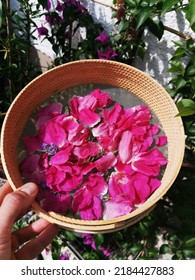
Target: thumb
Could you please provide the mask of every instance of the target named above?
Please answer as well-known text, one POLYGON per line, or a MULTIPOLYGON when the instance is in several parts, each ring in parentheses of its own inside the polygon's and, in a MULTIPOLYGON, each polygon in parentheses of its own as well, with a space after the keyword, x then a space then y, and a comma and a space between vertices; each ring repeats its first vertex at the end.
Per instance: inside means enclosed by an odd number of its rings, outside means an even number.
POLYGON ((2 234, 8 234, 10 233, 12 229, 12 225, 13 225, 17 217, 31 206, 32 203, 36 196, 38 192, 38 187, 33 183, 27 183, 20 188, 13 192, 6 195, 1 205, 0 210, 0 223, 1 227, 0 232, 2 237, 2 234))

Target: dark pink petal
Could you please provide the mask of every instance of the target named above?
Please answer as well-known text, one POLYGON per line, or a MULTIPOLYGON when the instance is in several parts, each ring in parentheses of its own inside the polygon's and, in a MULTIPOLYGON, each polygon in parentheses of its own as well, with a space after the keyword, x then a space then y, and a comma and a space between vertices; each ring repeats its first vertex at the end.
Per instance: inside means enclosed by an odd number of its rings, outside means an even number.
POLYGON ((98 174, 90 174, 87 182, 85 183, 88 189, 92 194, 92 195, 96 196, 101 197, 106 194, 107 190, 107 184, 105 180, 103 175, 96 173, 98 174))
POLYGON ((122 109, 121 105, 117 102, 116 102, 114 106, 111 110, 104 110, 102 111, 102 115, 104 119, 104 121, 110 123, 115 123, 113 124, 117 123, 118 119, 120 118, 122 109))
POLYGON ((135 190, 137 197, 137 199, 133 202, 138 205, 144 203, 147 198, 151 195, 151 189, 148 183, 149 179, 148 176, 141 174, 134 174, 136 175, 132 178, 134 182, 133 182, 135 190))
POLYGON ((85 159, 89 157, 92 157, 97 155, 101 152, 101 148, 99 144, 94 142, 88 142, 78 147, 75 147, 74 152, 74 154, 80 158, 85 159))
POLYGON ((156 178, 151 177, 149 181, 149 184, 151 189, 151 193, 153 193, 156 189, 160 187, 161 183, 161 181, 156 178))
POLYGON ((107 154, 103 156, 95 162, 95 165, 98 171, 105 171, 113 167, 117 162, 117 160, 115 156, 112 152, 111 152, 107 153, 107 154))
POLYGON ((79 119, 84 126, 87 126, 92 127, 96 125, 100 120, 100 115, 94 112, 87 108, 83 109, 79 112, 79 119))
POLYGON ((114 198, 105 202, 105 206, 103 215, 103 219, 105 220, 109 220, 125 215, 130 213, 131 211, 132 213, 133 208, 131 204, 131 201, 122 197, 123 196, 118 196, 114 198))
POLYGON ((81 219, 86 220, 99 220, 102 216, 102 202, 99 198, 94 196, 92 202, 89 207, 85 209, 80 211, 80 215, 81 219))
POLYGON ((45 195, 45 197, 39 202, 41 207, 46 211, 53 211, 57 213, 66 213, 69 208, 71 204, 72 199, 69 193, 55 193, 51 191, 50 190, 49 194, 45 195))
POLYGON ((63 183, 66 177, 66 173, 57 169, 55 166, 51 166, 50 168, 46 170, 46 182, 48 187, 54 191, 61 191, 60 184, 63 183))
POLYGON ((97 102, 96 108, 102 109, 103 108, 107 107, 112 103, 112 99, 110 95, 106 92, 102 92, 100 89, 96 89, 94 90, 89 94, 96 98, 97 102))
POLYGON ((86 142, 87 142, 89 135, 90 132, 88 128, 84 128, 82 124, 78 124, 80 125, 75 129, 73 130, 69 130, 68 135, 68 140, 71 144, 75 146, 79 146, 86 142))
POLYGON ((66 140, 66 134, 64 130, 57 122, 53 121, 49 121, 47 124, 42 126, 39 132, 39 136, 42 140, 44 142, 49 145, 54 144, 58 147, 62 147, 65 144, 66 140))
POLYGON ((80 211, 90 206, 92 202, 92 195, 90 191, 85 187, 83 187, 75 192, 72 204, 73 213, 75 214, 78 211, 80 211))
POLYGON ((37 119, 36 126, 38 129, 44 124, 48 121, 55 117, 56 116, 60 115, 62 111, 62 104, 60 103, 52 103, 38 110, 37 115, 37 119))
POLYGON ((40 138, 37 136, 25 136, 23 142, 25 147, 28 153, 32 153, 36 151, 40 151, 41 149, 42 142, 40 138))
POLYGON ((40 171, 39 160, 40 160, 40 156, 36 154, 31 154, 33 155, 28 156, 22 160, 22 161, 19 166, 20 172, 21 172, 21 176, 30 181, 37 183, 37 184, 45 182, 45 178, 44 174, 40 171))
POLYGON ((60 165, 66 163, 69 159, 71 152, 71 151, 73 147, 71 146, 70 146, 65 149, 63 149, 59 151, 51 158, 50 163, 52 165, 60 165))
POLYGON ((79 112, 84 109, 90 109, 91 111, 95 111, 97 107, 97 99, 93 96, 90 94, 91 95, 87 95, 83 97, 80 97, 79 108, 79 112))
POLYGON ((132 202, 133 201, 136 199, 136 195, 133 183, 132 176, 127 175, 129 174, 114 172, 110 177, 110 179, 108 185, 109 196, 112 198, 122 195, 124 197, 130 197, 132 202))
POLYGON ((78 119, 79 113, 79 101, 78 97, 72 97, 69 101, 70 110, 70 114, 76 118, 77 119, 78 119))
POLYGON ((117 128, 121 130, 121 131, 130 130, 132 129, 132 126, 134 122, 134 111, 131 107, 130 109, 125 109, 121 110, 120 117, 117 123, 117 128))
POLYGON ((158 136, 156 140, 156 146, 163 146, 167 144, 167 137, 165 136, 158 136))
POLYGON ((86 175, 87 174, 95 168, 95 163, 93 162, 89 162, 87 163, 83 163, 82 166, 82 171, 83 175, 86 175))
POLYGON ((109 129, 110 131, 109 124, 107 123, 99 123, 101 124, 97 126, 92 129, 92 133, 94 137, 102 137, 100 138, 105 137, 103 138, 108 137, 109 137, 109 129))
POLYGON ((138 172, 149 176, 158 176, 160 171, 160 167, 166 164, 167 164, 167 160, 163 155, 158 149, 154 149, 146 152, 140 153, 137 157, 133 159, 132 166, 133 169, 138 172))
POLYGON ((41 155, 40 157, 39 164, 41 173, 42 172, 46 171, 46 170, 49 166, 49 162, 48 155, 49 154, 45 153, 41 155))
MULTIPOLYGON (((71 168, 71 173, 70 171, 66 172, 66 177, 65 179, 60 185, 61 190, 66 191, 68 192, 73 190, 79 187, 81 184, 83 180, 83 175, 82 171, 80 167, 76 165, 72 165, 71 168)), ((65 169, 63 170, 66 170, 70 165, 69 161, 68 163, 67 161, 67 166, 61 167, 61 169, 62 171, 64 167, 65 169)))
POLYGON ((119 141, 119 146, 118 151, 121 162, 124 163, 124 164, 129 162, 132 158, 133 141, 132 140, 133 135, 132 134, 130 131, 127 131, 123 132, 120 142, 119 141))

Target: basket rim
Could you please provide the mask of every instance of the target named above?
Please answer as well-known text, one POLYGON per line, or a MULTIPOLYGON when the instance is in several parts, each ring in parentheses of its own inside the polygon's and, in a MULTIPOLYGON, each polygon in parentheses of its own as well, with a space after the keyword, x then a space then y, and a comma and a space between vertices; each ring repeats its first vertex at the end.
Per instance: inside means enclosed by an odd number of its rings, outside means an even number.
MULTIPOLYGON (((66 68, 72 66, 82 65, 87 68, 87 64, 99 63, 97 64, 102 65, 110 65, 115 66, 119 65, 127 69, 132 69, 136 72, 146 77, 150 80, 157 85, 161 87, 162 90, 171 103, 176 108, 175 104, 171 97, 161 85, 154 79, 147 74, 140 70, 134 67, 120 62, 103 60, 93 59, 74 61, 56 67, 45 72, 37 77, 25 86, 16 97, 10 106, 6 115, 5 119, 3 123, 1 135, 1 151, 3 168, 4 168, 6 176, 13 190, 16 190, 16 188, 9 170, 7 170, 7 166, 5 157, 4 152, 4 135, 7 121, 9 120, 9 116, 12 109, 26 90, 28 88, 39 80, 53 72, 59 69, 66 68)), ((184 155, 185 143, 185 138, 183 124, 181 118, 182 117, 178 117, 178 121, 180 124, 180 128, 183 135, 183 139, 181 139, 180 156, 179 154, 178 165, 176 172, 172 176, 171 180, 169 182, 168 186, 157 195, 149 204, 148 201, 144 202, 141 206, 132 212, 126 215, 110 220, 97 220, 95 221, 83 220, 75 218, 69 218, 65 216, 59 215, 69 223, 72 224, 78 223, 80 225, 90 226, 105 225, 109 225, 113 223, 119 223, 134 217, 145 211, 155 204, 167 191, 171 186, 175 180, 180 169, 183 159, 184 155)), ((58 222, 58 214, 54 216, 52 212, 47 212, 43 211, 45 217, 52 220, 58 222)), ((34 210, 40 212, 40 210, 36 203, 33 206, 34 210)), ((168 161, 167 167, 170 163, 168 161)))

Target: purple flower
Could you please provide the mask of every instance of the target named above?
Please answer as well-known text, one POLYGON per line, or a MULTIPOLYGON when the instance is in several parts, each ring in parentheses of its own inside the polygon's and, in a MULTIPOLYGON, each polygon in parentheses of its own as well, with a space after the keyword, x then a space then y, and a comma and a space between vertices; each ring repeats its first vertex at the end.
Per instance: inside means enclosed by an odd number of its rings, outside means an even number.
POLYGON ((42 26, 37 28, 38 34, 39 39, 41 36, 48 36, 48 29, 42 25, 42 26))
POLYGON ((100 35, 97 37, 96 36, 96 40, 100 41, 102 44, 106 44, 108 42, 109 38, 105 33, 103 30, 100 35))
POLYGON ((69 254, 65 253, 61 254, 60 255, 59 260, 70 260, 70 258, 69 254))
POLYGON ((98 50, 98 55, 99 59, 108 60, 112 59, 113 57, 118 55, 114 50, 109 47, 108 47, 106 51, 104 51, 98 50))
POLYGON ((57 1, 56 11, 57 10, 59 12, 63 12, 65 5, 66 4, 59 2, 61 1, 57 1))

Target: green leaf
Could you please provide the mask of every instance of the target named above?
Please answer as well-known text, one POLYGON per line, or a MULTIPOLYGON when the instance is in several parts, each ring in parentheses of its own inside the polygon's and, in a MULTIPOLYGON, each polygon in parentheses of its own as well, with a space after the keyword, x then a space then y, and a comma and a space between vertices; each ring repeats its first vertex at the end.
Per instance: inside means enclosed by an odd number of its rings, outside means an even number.
POLYGON ((187 247, 191 247, 195 246, 195 235, 190 235, 192 236, 186 236, 185 239, 184 245, 187 247))
POLYGON ((185 99, 181 100, 181 101, 177 103, 177 107, 179 111, 179 112, 178 116, 187 116, 195 114, 195 102, 191 101, 193 100, 188 99, 185 99))
POLYGON ((142 250, 143 246, 142 244, 136 244, 134 245, 129 249, 132 254, 136 254, 140 252, 142 250))
POLYGON ((125 19, 121 21, 118 26, 118 32, 121 33, 122 31, 127 29, 129 25, 129 21, 125 19))
POLYGON ((163 15, 167 12, 170 11, 173 6, 178 3, 178 0, 165 0, 163 4, 161 15, 163 15))
POLYGON ((129 5, 131 7, 135 7, 136 5, 135 1, 133 0, 125 0, 125 4, 129 5))
POLYGON ((142 26, 143 24, 149 17, 151 13, 151 11, 152 11, 150 7, 143 7, 145 8, 141 9, 139 14, 138 15, 136 25, 136 29, 140 28, 141 24, 142 26))
POLYGON ((160 21, 154 21, 153 19, 149 18, 148 17, 147 24, 150 32, 156 36, 159 40, 161 39, 164 33, 164 26, 162 22, 160 21))
POLYGON ((190 0, 189 2, 188 11, 186 12, 186 16, 187 20, 191 23, 190 24, 191 27, 195 25, 195 0, 190 0))
POLYGON ((170 251, 170 248, 168 244, 162 244, 160 248, 160 254, 163 254, 170 253, 171 249, 170 251))
POLYGON ((103 244, 104 240, 104 235, 102 234, 97 234, 95 235, 94 236, 95 243, 97 247, 97 248, 103 244))
POLYGON ((187 68, 186 72, 188 76, 195 76, 195 66, 193 65, 191 65, 191 66, 187 68))
POLYGON ((99 257, 97 253, 93 252, 87 252, 83 253, 83 258, 86 260, 99 260, 99 257))
POLYGON ((69 231, 65 231, 65 235, 64 233, 66 239, 72 241, 76 240, 77 238, 75 234, 74 233, 74 232, 69 231))

